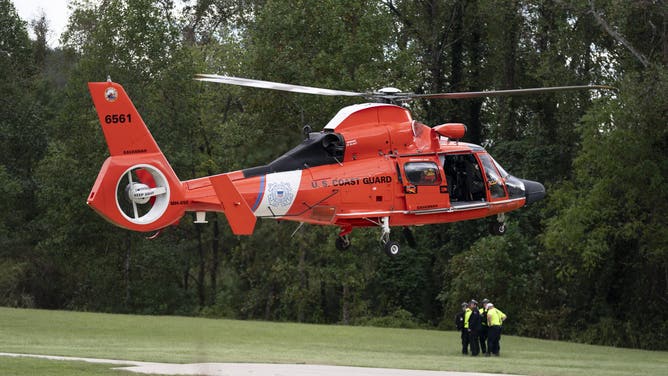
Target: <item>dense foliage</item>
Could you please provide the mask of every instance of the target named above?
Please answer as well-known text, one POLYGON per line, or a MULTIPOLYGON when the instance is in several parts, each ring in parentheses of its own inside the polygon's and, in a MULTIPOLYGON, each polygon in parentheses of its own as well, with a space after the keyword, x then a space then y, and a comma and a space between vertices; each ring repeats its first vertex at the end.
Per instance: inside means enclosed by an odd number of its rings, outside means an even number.
POLYGON ((664 1, 577 0, 553 2, 534 0, 351 1, 193 0, 177 8, 172 1, 71 1, 72 14, 59 48, 48 48, 44 37, 49 25, 45 17, 30 22, 37 38, 29 40, 27 20, 20 20, 10 0, 0 0, 0 63, 1 85, 0 131, 0 304, 9 306, 156 314, 174 314, 323 323, 452 328, 452 318, 462 300, 489 297, 508 314, 507 333, 652 349, 668 349, 668 322, 662 306, 668 303, 668 154, 668 10, 664 1), (85 82, 111 78, 123 84, 182 180, 266 163, 298 143, 304 124, 319 130, 349 100, 202 84, 191 79, 198 71, 357 91, 393 86, 420 93, 596 83, 614 84, 620 91, 595 95, 585 92, 455 102, 436 100, 410 103, 414 116, 431 125, 456 120, 469 124, 468 140, 485 146, 512 174, 546 183, 549 199, 509 215, 510 229, 504 238, 487 235, 485 220, 415 228, 418 246, 391 260, 378 251, 378 230, 355 230, 353 250, 341 253, 334 248, 336 229, 286 223, 260 221, 252 237, 233 237, 223 216, 210 216, 209 225, 194 225, 188 217, 155 240, 111 226, 85 206, 85 199, 107 152, 85 82))

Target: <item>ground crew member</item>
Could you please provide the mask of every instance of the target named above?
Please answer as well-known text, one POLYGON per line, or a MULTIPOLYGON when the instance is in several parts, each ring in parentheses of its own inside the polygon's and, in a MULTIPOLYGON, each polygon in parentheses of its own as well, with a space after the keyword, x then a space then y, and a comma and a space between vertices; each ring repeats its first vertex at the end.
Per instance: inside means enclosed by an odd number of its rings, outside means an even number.
POLYGON ((499 356, 500 352, 500 340, 502 329, 502 325, 507 316, 497 308, 494 307, 493 303, 487 303, 488 341, 488 352, 485 356, 490 356, 490 353, 496 355, 494 356, 499 356))
POLYGON ((469 320, 472 313, 472 311, 470 308, 468 303, 466 303, 465 315, 464 326, 464 332, 462 336, 463 348, 463 354, 466 355, 468 354, 468 350, 467 350, 470 344, 469 325, 469 320), (465 341, 466 345, 463 345, 465 341))
POLYGON ((468 354, 468 346, 469 342, 468 337, 468 328, 465 327, 465 315, 468 308, 468 304, 464 301, 461 305, 461 310, 455 317, 455 324, 456 328, 460 331, 461 336, 462 350, 462 354, 468 354))
POLYGON ((469 308, 471 312, 469 316, 468 322, 469 342, 470 342, 471 354, 473 356, 477 356, 480 350, 479 341, 479 334, 481 326, 480 314, 476 304, 478 304, 476 300, 472 299, 469 304, 469 308))
POLYGON ((479 335, 480 348, 482 353, 485 354, 487 353, 487 341, 488 333, 487 314, 487 310, 486 305, 490 301, 487 299, 482 299, 482 306, 479 310, 481 318, 481 329, 479 335))

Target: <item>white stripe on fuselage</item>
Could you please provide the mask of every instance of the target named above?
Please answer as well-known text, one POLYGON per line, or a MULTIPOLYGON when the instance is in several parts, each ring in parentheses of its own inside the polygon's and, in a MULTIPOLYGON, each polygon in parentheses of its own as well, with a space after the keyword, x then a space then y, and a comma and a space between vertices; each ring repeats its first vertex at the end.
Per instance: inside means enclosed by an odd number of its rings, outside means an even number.
POLYGON ((302 170, 297 170, 293 171, 281 172, 266 175, 266 182, 264 187, 263 197, 258 207, 254 213, 256 217, 276 217, 285 215, 289 210, 293 204, 298 193, 302 175, 302 170))

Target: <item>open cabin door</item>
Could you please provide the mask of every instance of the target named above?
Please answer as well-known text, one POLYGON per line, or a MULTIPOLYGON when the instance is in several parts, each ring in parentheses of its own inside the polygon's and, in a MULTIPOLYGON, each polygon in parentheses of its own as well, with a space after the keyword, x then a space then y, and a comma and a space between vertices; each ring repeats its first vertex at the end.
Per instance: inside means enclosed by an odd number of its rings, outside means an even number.
POLYGON ((506 199, 507 197, 504 181, 490 156, 483 152, 481 153, 468 153, 446 154, 442 156, 444 171, 446 177, 449 193, 450 202, 453 207, 462 206, 469 206, 473 203, 479 203, 492 202, 506 199))
POLYGON ((450 200, 453 207, 471 203, 474 202, 478 203, 485 202, 487 199, 485 184, 479 163, 477 159, 473 153, 459 153, 455 154, 446 154, 442 156, 444 172, 446 177, 450 200))

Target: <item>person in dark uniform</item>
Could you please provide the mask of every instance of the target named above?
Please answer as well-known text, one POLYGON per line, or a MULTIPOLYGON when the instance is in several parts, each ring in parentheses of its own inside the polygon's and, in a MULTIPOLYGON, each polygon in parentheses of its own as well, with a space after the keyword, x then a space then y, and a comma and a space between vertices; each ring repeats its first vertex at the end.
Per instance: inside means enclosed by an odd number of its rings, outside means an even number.
POLYGON ((455 325, 458 331, 459 330, 461 334, 462 354, 466 355, 468 354, 469 338, 468 330, 465 326, 465 316, 468 308, 468 304, 464 301, 461 305, 461 310, 455 317, 455 325))
POLYGON ((468 322, 469 339, 471 351, 471 356, 478 356, 480 351, 479 340, 479 335, 481 327, 481 322, 480 315, 479 311, 477 307, 477 301, 472 299, 469 304, 469 308, 471 311, 468 322))
POLYGON ((487 353, 487 343, 488 331, 487 314, 487 310, 486 305, 490 301, 487 299, 482 299, 482 307, 479 308, 481 323, 481 329, 479 335, 480 348, 482 353, 485 354, 487 353))

